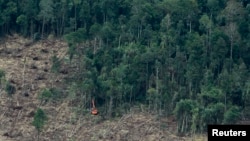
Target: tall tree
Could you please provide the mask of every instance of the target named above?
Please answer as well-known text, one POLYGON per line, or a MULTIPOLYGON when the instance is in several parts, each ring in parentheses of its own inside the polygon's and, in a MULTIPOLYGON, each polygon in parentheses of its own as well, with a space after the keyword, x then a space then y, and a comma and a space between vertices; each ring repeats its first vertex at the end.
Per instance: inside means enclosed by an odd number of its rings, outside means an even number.
POLYGON ((226 25, 225 32, 228 36, 230 40, 230 71, 231 73, 233 62, 233 48, 235 44, 235 42, 239 40, 240 37, 238 31, 238 26, 237 21, 242 19, 245 12, 242 5, 239 3, 233 0, 229 0, 227 3, 227 5, 223 11, 222 13, 226 20, 226 25), (239 16, 240 15, 242 16, 239 16))
POLYGON ((29 36, 32 37, 34 33, 38 31, 38 25, 35 23, 38 17, 36 16, 39 15, 39 0, 24 0, 20 3, 20 7, 23 7, 22 11, 27 18, 29 30, 29 36))
POLYGON ((1 8, 0 13, 1 11, 0 18, 0 25, 2 29, 3 34, 4 33, 8 33, 7 34, 10 32, 11 26, 12 25, 15 26, 15 24, 13 25, 13 22, 12 22, 15 17, 17 13, 17 6, 16 2, 12 0, 10 1, 3 0, 1 1, 0 2, 0 6, 1 8))
POLYGON ((49 0, 41 0, 39 4, 40 8, 40 12, 38 16, 39 17, 41 17, 42 21, 42 27, 41 38, 43 38, 45 25, 46 23, 50 22, 50 21, 53 17, 53 3, 54 5, 53 1, 49 0))

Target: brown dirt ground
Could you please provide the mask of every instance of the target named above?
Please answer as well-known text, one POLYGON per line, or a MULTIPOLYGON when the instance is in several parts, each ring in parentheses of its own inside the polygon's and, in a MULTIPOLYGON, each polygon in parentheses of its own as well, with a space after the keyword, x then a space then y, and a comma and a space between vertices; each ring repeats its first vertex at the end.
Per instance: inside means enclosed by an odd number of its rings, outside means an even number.
POLYGON ((18 89, 11 100, 6 94, 3 89, 0 89, 0 141, 35 141, 37 133, 35 129, 31 124, 32 122, 35 110, 40 107, 47 113, 49 120, 40 136, 40 141, 192 141, 202 141, 206 140, 205 136, 203 135, 191 137, 179 137, 175 135, 175 121, 171 118, 161 118, 137 110, 133 110, 128 114, 116 119, 110 120, 104 120, 99 116, 93 116, 89 114, 77 117, 69 105, 69 101, 66 100, 63 102, 55 104, 51 103, 42 106, 37 98, 40 91, 44 88, 54 85, 59 86, 64 74, 55 75, 50 72, 51 63, 50 58, 55 55, 62 59, 66 57, 67 47, 66 43, 57 39, 52 39, 44 41, 39 41, 33 44, 30 40, 22 38, 17 35, 15 35, 4 39, 0 43, 0 68, 6 72, 6 80, 8 80, 18 89))

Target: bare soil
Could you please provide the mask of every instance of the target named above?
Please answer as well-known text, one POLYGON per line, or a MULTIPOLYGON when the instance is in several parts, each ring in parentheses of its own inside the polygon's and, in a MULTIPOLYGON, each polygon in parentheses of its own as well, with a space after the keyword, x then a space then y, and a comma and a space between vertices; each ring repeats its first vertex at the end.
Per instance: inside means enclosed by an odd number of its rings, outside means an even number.
POLYGON ((67 99, 59 103, 50 103, 45 105, 41 105, 38 96, 42 89, 53 86, 58 87, 65 87, 62 82, 63 79, 66 74, 64 73, 54 74, 50 72, 51 64, 51 57, 54 55, 61 59, 67 58, 67 45, 64 41, 57 39, 52 39, 44 41, 33 42, 29 39, 25 39, 17 35, 15 35, 1 40, 0 45, 0 69, 4 70, 6 74, 6 80, 10 81, 16 88, 17 90, 12 98, 8 97, 3 88, 0 89, 0 141, 37 141, 37 132, 32 123, 35 111, 38 107, 43 108, 49 119, 39 137, 40 141, 192 141, 201 141, 206 140, 204 135, 189 137, 179 137, 175 135, 176 127, 176 123, 173 117, 160 117, 140 111, 140 108, 134 109, 130 112, 119 118, 108 120, 103 120, 101 116, 96 116, 89 114, 83 114, 80 116, 76 116, 75 110, 69 106, 71 104, 67 99))

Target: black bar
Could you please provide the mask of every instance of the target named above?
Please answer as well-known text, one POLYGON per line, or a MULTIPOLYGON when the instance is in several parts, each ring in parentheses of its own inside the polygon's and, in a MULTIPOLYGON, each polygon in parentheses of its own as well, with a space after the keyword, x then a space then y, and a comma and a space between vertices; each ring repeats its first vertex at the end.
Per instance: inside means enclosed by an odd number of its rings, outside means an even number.
POLYGON ((217 140, 221 141, 225 139, 231 139, 239 141, 250 141, 250 125, 209 125, 207 126, 208 132, 208 141, 217 141, 217 140))

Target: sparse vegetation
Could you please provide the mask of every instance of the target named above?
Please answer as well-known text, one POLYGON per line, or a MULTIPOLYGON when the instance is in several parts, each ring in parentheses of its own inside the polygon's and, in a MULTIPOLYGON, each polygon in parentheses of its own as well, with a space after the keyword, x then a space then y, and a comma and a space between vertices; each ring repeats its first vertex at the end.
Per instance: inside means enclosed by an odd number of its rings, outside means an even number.
POLYGON ((1 90, 4 84, 3 84, 5 80, 5 72, 4 71, 0 69, 0 90, 1 90))
POLYGON ((40 99, 41 103, 44 103, 45 101, 45 103, 49 101, 52 97, 52 95, 53 95, 49 89, 43 89, 38 98, 40 99))
POLYGON ((2 80, 5 76, 5 72, 4 71, 0 69, 0 79, 2 80))
POLYGON ((43 89, 39 95, 39 97, 38 97, 41 102, 42 103, 46 103, 50 101, 55 101, 53 102, 57 101, 63 97, 62 91, 61 93, 57 88, 52 88, 48 89, 46 88, 44 89, 43 89))
POLYGON ((58 73, 60 69, 61 65, 61 62, 57 56, 53 55, 52 58, 52 64, 51 71, 54 73, 58 73))
POLYGON ((16 89, 14 85, 12 85, 8 80, 5 87, 5 90, 8 95, 8 96, 12 97, 12 96, 16 91, 16 89))

